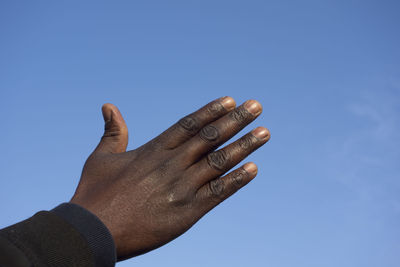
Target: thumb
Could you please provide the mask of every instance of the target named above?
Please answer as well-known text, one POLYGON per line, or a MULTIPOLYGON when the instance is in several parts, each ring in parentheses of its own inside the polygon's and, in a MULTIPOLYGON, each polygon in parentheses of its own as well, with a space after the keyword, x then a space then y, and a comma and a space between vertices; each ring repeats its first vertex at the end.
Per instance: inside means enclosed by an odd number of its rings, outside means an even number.
POLYGON ((107 103, 102 106, 102 112, 105 124, 105 128, 104 133, 99 144, 95 150, 95 152, 99 153, 118 153, 125 152, 127 147, 128 141, 128 130, 125 122, 120 112, 117 107, 109 103, 107 103))

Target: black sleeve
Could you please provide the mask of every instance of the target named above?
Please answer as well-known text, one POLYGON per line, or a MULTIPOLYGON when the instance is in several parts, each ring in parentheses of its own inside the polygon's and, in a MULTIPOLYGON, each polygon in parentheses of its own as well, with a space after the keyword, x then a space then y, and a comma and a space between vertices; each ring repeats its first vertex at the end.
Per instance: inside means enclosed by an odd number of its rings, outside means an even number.
POLYGON ((69 267, 73 266, 80 267, 106 267, 115 266, 116 258, 116 251, 113 239, 110 233, 104 224, 92 213, 78 205, 70 203, 64 203, 49 211, 40 211, 30 218, 8 227, 0 230, 0 267, 46 267, 69 267))

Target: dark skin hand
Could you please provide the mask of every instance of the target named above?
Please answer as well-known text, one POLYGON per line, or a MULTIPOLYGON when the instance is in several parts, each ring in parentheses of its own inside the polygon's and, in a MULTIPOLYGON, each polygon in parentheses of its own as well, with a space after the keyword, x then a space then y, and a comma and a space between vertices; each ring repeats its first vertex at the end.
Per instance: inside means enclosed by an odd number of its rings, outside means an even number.
POLYGON ((262 107, 256 100, 248 100, 237 108, 233 97, 223 97, 212 102, 180 120, 158 136, 147 143, 131 151, 126 151, 128 140, 128 130, 123 118, 118 109, 112 104, 103 105, 102 110, 105 123, 105 132, 99 144, 86 161, 78 187, 71 201, 87 209, 99 217, 110 231, 116 244, 118 260, 122 260, 148 252, 165 244, 184 233, 205 214, 253 179, 257 173, 257 166, 250 162, 226 174, 232 168, 270 139, 270 133, 265 127, 258 127, 238 140, 222 148, 218 148, 261 114, 262 107))

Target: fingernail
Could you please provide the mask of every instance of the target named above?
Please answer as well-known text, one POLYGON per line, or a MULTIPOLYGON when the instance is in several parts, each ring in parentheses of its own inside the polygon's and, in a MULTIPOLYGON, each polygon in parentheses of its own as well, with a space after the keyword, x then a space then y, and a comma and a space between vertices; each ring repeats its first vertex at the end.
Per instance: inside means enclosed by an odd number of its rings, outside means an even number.
POLYGON ((244 107, 251 113, 255 116, 257 116, 261 113, 262 109, 262 107, 260 103, 258 101, 254 100, 249 100, 245 102, 244 107))
POLYGON ((258 174, 257 173, 258 168, 257 167, 254 163, 250 162, 248 163, 246 163, 243 167, 246 172, 252 175, 258 174))
POLYGON ((113 113, 111 106, 111 104, 107 103, 102 105, 102 111, 104 122, 108 122, 112 120, 112 111, 113 113))
POLYGON ((269 137, 269 133, 268 129, 267 129, 263 127, 258 127, 252 131, 252 134, 259 139, 264 139, 268 137, 269 137))
POLYGON ((232 97, 226 96, 221 99, 221 103, 226 110, 230 110, 234 108, 236 105, 235 101, 232 97))

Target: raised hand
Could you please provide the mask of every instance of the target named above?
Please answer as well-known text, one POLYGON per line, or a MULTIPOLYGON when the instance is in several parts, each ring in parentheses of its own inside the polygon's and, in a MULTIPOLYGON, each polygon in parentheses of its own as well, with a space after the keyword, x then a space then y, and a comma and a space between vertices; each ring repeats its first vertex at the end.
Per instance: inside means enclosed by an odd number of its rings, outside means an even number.
POLYGON ((128 132, 127 127, 118 109, 112 104, 103 105, 102 110, 105 123, 105 132, 99 144, 86 161, 78 187, 71 201, 87 209, 99 217, 109 229, 116 243, 118 259, 121 260, 144 253, 161 246, 182 234, 210 210, 252 180, 257 175, 257 166, 253 163, 247 163, 227 174, 227 172, 251 153, 268 141, 270 136, 269 131, 263 127, 258 127, 238 140, 220 149, 215 150, 260 115, 262 107, 256 100, 249 100, 237 108, 234 99, 230 97, 224 97, 210 103, 182 119, 155 138, 134 150, 126 151, 128 140, 128 132))

